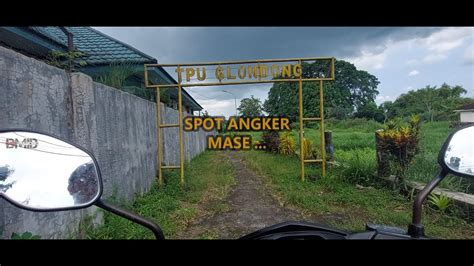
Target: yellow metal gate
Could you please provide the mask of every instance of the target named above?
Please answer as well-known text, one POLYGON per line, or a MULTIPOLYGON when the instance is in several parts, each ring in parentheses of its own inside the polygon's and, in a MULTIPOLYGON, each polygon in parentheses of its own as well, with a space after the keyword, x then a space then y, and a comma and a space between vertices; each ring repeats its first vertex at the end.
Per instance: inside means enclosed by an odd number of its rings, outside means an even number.
MULTIPOLYGON (((301 180, 305 181, 305 163, 322 163, 322 175, 326 176, 326 161, 324 131, 324 102, 323 81, 330 81, 335 79, 335 71, 334 67, 335 61, 335 57, 323 57, 321 58, 301 58, 258 60, 218 62, 174 64, 145 64, 144 68, 145 86, 148 88, 156 88, 157 141, 158 145, 157 157, 158 181, 160 185, 163 183, 163 169, 180 169, 180 176, 181 184, 185 183, 184 172, 184 154, 183 131, 183 114, 182 91, 183 87, 214 86, 269 83, 286 82, 298 82, 299 86, 298 94, 299 112, 299 131, 300 148, 301 180), (329 73, 320 77, 305 78, 304 73, 300 73, 299 77, 282 78, 286 65, 282 67, 282 76, 273 77, 273 79, 264 79, 268 76, 263 74, 262 69, 266 69, 267 73, 269 68, 265 64, 274 63, 281 63, 296 62, 301 67, 303 62, 327 60, 329 68, 329 73), (162 152, 161 133, 161 128, 179 127, 180 161, 179 165, 172 165, 168 166, 162 165, 163 156, 162 152), (162 124, 161 119, 160 96, 160 88, 178 88, 178 113, 179 111, 178 123, 174 124, 162 124), (304 121, 320 121, 320 139, 321 159, 305 159, 303 150, 304 128, 304 121), (319 87, 320 117, 304 117, 302 83, 312 81, 318 82, 319 87), (171 67, 175 68, 178 76, 178 84, 151 84, 148 72, 150 68, 164 68, 171 67), (227 68, 227 81, 224 80, 225 72, 217 72, 225 66, 243 65, 241 64, 253 64, 248 67, 250 77, 258 80, 251 80, 233 81, 237 78, 228 70, 236 68, 227 68), (205 82, 206 76, 199 78, 199 70, 197 78, 199 82, 191 81, 190 75, 192 78, 196 72, 191 67, 203 67, 204 71, 209 66, 216 66, 216 77, 218 81, 214 82, 205 82), (185 74, 187 80, 183 81, 183 73, 185 74)), ((271 67, 272 75, 275 66, 280 69, 278 65, 272 65, 271 67)), ((238 76, 241 77, 241 71, 242 67, 239 68, 238 76)))

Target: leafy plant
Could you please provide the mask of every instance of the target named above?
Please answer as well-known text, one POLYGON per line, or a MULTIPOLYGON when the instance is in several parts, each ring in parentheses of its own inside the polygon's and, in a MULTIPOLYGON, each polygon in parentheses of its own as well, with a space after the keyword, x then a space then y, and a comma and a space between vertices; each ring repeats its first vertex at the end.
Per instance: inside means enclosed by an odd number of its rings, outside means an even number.
POLYGON ((47 62, 51 65, 64 69, 68 71, 73 71, 77 68, 83 67, 84 66, 88 64, 83 60, 78 60, 86 55, 84 53, 77 50, 65 52, 54 50, 49 53, 48 57, 47 62))
POLYGON ((275 153, 279 153, 278 152, 280 141, 279 135, 278 131, 274 131, 272 130, 270 131, 265 131, 262 135, 262 141, 266 146, 268 151, 275 153))
POLYGON ((445 213, 447 208, 451 205, 452 201, 453 200, 446 195, 447 194, 442 193, 438 195, 431 193, 428 198, 428 202, 434 206, 440 211, 443 213, 445 213))
POLYGON ((100 76, 96 77, 96 81, 111 87, 118 89, 123 90, 126 80, 135 73, 135 64, 128 62, 118 62, 110 65, 107 73, 100 76))
POLYGON ((290 132, 286 132, 281 136, 279 146, 279 153, 285 155, 290 155, 295 154, 295 142, 293 138, 292 137, 290 132))
POLYGON ((11 239, 15 239, 20 240, 18 239, 26 240, 37 239, 41 239, 41 236, 37 235, 34 235, 30 232, 25 232, 21 234, 16 233, 12 233, 11 238, 11 239))
MULTIPOLYGON (((313 144, 311 140, 304 138, 303 138, 302 142, 303 152, 303 156, 305 159, 309 159, 314 158, 314 153, 313 144)), ((298 152, 301 152, 301 148, 300 146, 300 151, 298 152)))
POLYGON ((397 177, 395 185, 397 186, 403 183, 405 179, 407 170, 415 155, 419 153, 420 127, 420 117, 413 114, 408 123, 404 123, 399 119, 389 121, 383 130, 376 131, 377 136, 380 140, 377 144, 378 151, 387 155, 392 165, 393 163, 397 171, 396 176, 397 177))

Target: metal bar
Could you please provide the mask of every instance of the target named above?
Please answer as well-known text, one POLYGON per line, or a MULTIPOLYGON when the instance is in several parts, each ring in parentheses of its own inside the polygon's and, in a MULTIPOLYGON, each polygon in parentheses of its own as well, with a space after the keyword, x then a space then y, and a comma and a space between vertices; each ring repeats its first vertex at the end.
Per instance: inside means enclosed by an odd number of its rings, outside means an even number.
POLYGON ((146 63, 144 66, 144 71, 145 71, 144 73, 145 85, 148 85, 149 81, 148 83, 148 69, 146 63))
POLYGON ((158 178, 158 182, 159 186, 163 186, 163 178, 161 165, 162 157, 162 150, 161 131, 161 106, 160 101, 161 103, 160 94, 160 88, 156 88, 156 107, 157 135, 157 158, 158 178))
POLYGON ((161 169, 178 169, 181 167, 179 166, 161 166, 161 169))
POLYGON ((303 118, 303 121, 319 121, 322 119, 319 117, 317 118, 303 118))
POLYGON ((301 176, 301 180, 305 182, 304 163, 304 144, 303 146, 304 132, 303 109, 302 80, 300 75, 299 82, 299 123, 300 135, 299 133, 300 139, 300 158, 301 176))
POLYGON ((321 117, 320 124, 320 133, 321 143, 322 165, 322 176, 325 177, 326 175, 326 158, 325 147, 324 128, 324 105, 323 86, 323 81, 320 81, 320 119, 321 117))
MULTIPOLYGON (((184 153, 183 132, 183 118, 182 97, 182 90, 181 81, 182 83, 181 71, 178 71, 178 100, 179 122, 178 120, 179 128, 179 132, 180 152, 180 177, 181 185, 184 185, 184 153)), ((180 66, 178 66, 179 70, 180 66)))
POLYGON ((179 123, 177 124, 162 124, 161 123, 160 128, 166 128, 175 127, 179 127, 179 123))
MULTIPOLYGON (((210 86, 233 85, 255 84, 264 83, 288 82, 300 82, 300 80, 298 79, 274 79, 272 80, 263 80, 236 82, 223 82, 201 83, 193 83, 181 84, 182 87, 189 87, 210 86)), ((150 88, 154 88, 158 87, 163 88, 177 87, 179 85, 177 84, 171 84, 153 85, 149 85, 147 82, 145 87, 150 88)), ((308 81, 330 81, 334 79, 332 78, 308 78, 306 79, 302 79, 303 82, 308 81)))
POLYGON ((323 160, 321 159, 308 159, 303 161, 306 163, 316 163, 323 162, 323 160))
POLYGON ((333 81, 335 78, 335 58, 333 57, 331 61, 331 77, 333 81))
POLYGON ((282 62, 286 62, 297 61, 301 64, 302 61, 328 60, 333 60, 333 57, 317 57, 315 58, 297 58, 275 59, 270 59, 254 60, 232 61, 211 62, 191 63, 169 64, 146 64, 146 66, 155 67, 172 67, 195 66, 199 66, 220 65, 244 64, 246 63, 248 64, 255 63, 261 63, 282 62))

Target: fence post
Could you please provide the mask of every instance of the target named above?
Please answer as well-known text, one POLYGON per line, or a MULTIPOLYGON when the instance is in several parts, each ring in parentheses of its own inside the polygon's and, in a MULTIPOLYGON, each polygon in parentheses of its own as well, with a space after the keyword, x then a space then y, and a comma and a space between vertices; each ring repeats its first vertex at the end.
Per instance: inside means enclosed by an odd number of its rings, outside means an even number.
POLYGON ((390 168, 388 154, 382 150, 382 140, 379 136, 378 132, 382 130, 377 130, 375 133, 375 143, 377 166, 377 173, 379 178, 384 177, 386 177, 390 175, 390 168))
POLYGON ((332 161, 334 158, 334 146, 332 140, 332 131, 325 131, 324 133, 325 145, 326 157, 326 161, 332 161))

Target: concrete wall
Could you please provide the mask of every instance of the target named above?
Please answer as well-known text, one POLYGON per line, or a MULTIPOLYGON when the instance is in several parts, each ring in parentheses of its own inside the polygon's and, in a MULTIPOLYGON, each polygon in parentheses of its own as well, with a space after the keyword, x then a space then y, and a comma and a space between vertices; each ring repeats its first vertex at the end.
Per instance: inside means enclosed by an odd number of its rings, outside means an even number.
MULTIPOLYGON (((59 136, 86 148, 94 154, 98 161, 103 177, 105 198, 115 195, 119 200, 132 200, 137 193, 141 194, 149 190, 155 180, 156 166, 156 105, 141 98, 95 82, 87 75, 79 73, 69 73, 0 46, 0 112, 0 128, 23 128, 43 131, 59 136)), ((12 232, 23 232, 28 231, 46 238, 64 238, 77 233, 81 220, 91 215, 93 224, 101 223, 102 217, 95 207, 81 210, 49 213, 40 213, 20 210, 0 198, 0 230, 2 238, 8 238, 12 232)), ((168 164, 179 164, 179 149, 178 134, 173 132, 177 128, 163 129, 164 161, 168 164)), ((204 150, 207 132, 185 132, 185 153, 188 160, 204 150)), ((178 111, 162 106, 162 117, 165 122, 173 120, 177 122, 178 111)))
POLYGON ((460 114, 460 122, 474 122, 474 111, 461 111, 460 114))

